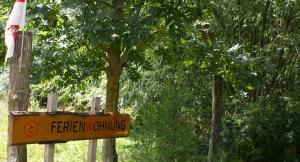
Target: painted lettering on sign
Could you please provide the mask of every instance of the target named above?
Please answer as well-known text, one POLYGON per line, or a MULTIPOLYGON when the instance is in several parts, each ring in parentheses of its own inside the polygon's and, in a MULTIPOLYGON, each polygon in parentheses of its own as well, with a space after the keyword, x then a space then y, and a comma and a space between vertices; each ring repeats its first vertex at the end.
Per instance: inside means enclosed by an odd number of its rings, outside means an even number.
POLYGON ((61 113, 63 112, 55 113, 20 113, 12 112, 9 116, 9 145, 22 144, 37 143, 60 142, 64 142, 73 140, 94 139, 102 138, 119 137, 123 137, 128 136, 129 132, 130 122, 130 118, 128 114, 105 114, 97 113, 99 114, 77 113, 61 113))
POLYGON ((113 120, 109 121, 86 121, 88 122, 82 121, 52 121, 51 126, 51 133, 55 133, 53 132, 60 133, 66 133, 70 132, 74 133, 79 132, 83 132, 88 131, 86 132, 97 131, 111 131, 118 130, 120 131, 125 130, 126 122, 125 120, 113 120))

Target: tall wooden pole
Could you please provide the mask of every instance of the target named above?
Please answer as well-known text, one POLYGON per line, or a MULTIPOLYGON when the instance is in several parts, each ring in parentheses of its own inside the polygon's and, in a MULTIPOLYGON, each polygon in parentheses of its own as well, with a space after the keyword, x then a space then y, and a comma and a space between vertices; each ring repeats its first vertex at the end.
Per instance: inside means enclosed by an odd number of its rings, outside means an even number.
MULTIPOLYGON (((96 162, 96 152, 97 144, 97 140, 89 140, 88 147, 88 162, 96 162)), ((100 101, 100 97, 93 97, 92 99, 91 108, 90 112, 94 113, 99 112, 100 101)))
MULTIPOLYGON (((58 94, 56 93, 50 93, 49 95, 48 93, 47 107, 47 111, 50 112, 55 112, 57 111, 58 99, 58 94)), ((46 144, 44 150, 44 162, 54 162, 54 146, 55 148, 54 144, 46 144)))
MULTIPOLYGON (((31 57, 32 47, 32 32, 17 32, 15 48, 14 50, 14 54, 11 60, 9 80, 8 104, 8 111, 26 111, 28 110, 30 94, 29 83, 29 74, 31 61, 32 55, 31 57)), ((26 145, 8 146, 7 153, 8 155, 7 162, 27 162, 27 152, 26 145)))

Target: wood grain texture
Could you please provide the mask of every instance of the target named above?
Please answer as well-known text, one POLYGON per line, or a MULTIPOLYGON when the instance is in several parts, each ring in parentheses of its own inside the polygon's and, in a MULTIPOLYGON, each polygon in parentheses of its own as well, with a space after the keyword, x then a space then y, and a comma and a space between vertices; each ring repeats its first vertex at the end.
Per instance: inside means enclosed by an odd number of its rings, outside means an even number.
MULTIPOLYGON (((50 93, 52 94, 48 94, 47 107, 47 111, 50 112, 56 112, 57 110, 58 98, 58 94, 54 93, 50 93)), ((54 151, 55 147, 54 144, 46 144, 44 148, 44 161, 47 162, 54 162, 54 151)), ((33 127, 36 127, 33 125, 35 125, 34 121, 32 121, 33 127)), ((34 133, 39 133, 36 131, 30 131, 34 133)), ((26 128, 24 125, 24 131, 25 129, 26 128)), ((23 132, 26 133, 25 131, 23 132)), ((33 128, 32 130, 34 130, 33 128)))
MULTIPOLYGON (((97 144, 97 140, 89 140, 88 147, 88 162, 96 162, 96 152, 97 144)), ((91 108, 90 112, 94 113, 99 111, 100 107, 100 98, 98 97, 93 97, 92 99, 91 108)))
POLYGON ((9 115, 9 119, 12 124, 11 125, 9 132, 10 139, 9 144, 12 145, 20 144, 41 143, 49 143, 64 142, 78 140, 85 140, 105 138, 120 137, 125 137, 129 135, 130 123, 130 117, 128 114, 96 113, 73 113, 69 112, 67 113, 63 112, 34 113, 21 113, 11 112, 9 115))
MULTIPOLYGON (((31 57, 32 49, 32 32, 17 32, 16 43, 15 45, 14 54, 12 58, 8 60, 10 63, 9 85, 8 100, 8 111, 27 111, 28 109, 30 95, 29 82, 29 76, 31 60, 32 56, 31 57)), ((17 146, 9 146, 7 151, 8 155, 7 162, 27 162, 27 152, 26 145, 19 145, 17 146)))

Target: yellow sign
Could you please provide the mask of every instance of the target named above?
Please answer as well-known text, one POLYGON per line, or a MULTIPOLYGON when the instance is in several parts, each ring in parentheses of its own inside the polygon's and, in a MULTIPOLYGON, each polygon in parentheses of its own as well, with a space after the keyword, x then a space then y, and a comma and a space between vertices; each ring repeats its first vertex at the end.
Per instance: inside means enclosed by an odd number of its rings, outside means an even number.
POLYGON ((39 143, 46 143, 63 142, 75 140, 97 139, 101 138, 124 137, 128 136, 129 132, 130 124, 130 116, 127 114, 108 114, 98 113, 94 114, 88 113, 73 113, 67 112, 45 113, 23 112, 11 112, 9 116, 9 144, 12 145, 22 144, 39 143))

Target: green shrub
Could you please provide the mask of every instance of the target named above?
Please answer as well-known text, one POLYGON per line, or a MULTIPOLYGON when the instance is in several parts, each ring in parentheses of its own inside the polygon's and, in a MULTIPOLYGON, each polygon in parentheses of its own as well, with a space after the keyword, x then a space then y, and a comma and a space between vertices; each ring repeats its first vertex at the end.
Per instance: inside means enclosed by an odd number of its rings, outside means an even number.
POLYGON ((62 81, 58 76, 56 77, 55 77, 49 81, 43 82, 39 84, 31 86, 31 90, 32 102, 34 102, 38 103, 39 107, 44 108, 46 107, 47 101, 47 97, 49 93, 58 93, 59 97, 59 108, 64 111, 86 111, 89 106, 91 97, 96 96, 102 97, 101 102, 103 106, 104 99, 103 99, 105 95, 104 93, 104 89, 105 89, 103 84, 91 85, 84 85, 84 88, 81 87, 77 85, 74 85, 62 86, 62 81))
POLYGON ((194 161, 198 158, 197 151, 197 145, 198 141, 190 118, 187 115, 186 111, 184 94, 175 88, 169 88, 171 89, 166 89, 156 96, 150 97, 139 109, 136 115, 136 118, 133 124, 133 128, 132 137, 135 142, 136 151, 135 152, 135 157, 136 161, 162 161, 166 162, 171 161, 194 161))
MULTIPOLYGON (((228 157, 233 158, 241 159, 246 162, 268 162, 297 161, 299 155, 295 151, 298 146, 299 149, 299 140, 297 145, 300 129, 299 124, 299 114, 300 116, 299 108, 293 107, 277 107, 271 104, 273 102, 264 100, 264 101, 244 103, 243 107, 241 112, 231 113, 225 113, 224 120, 223 143, 223 151, 228 153, 228 157), (296 149, 291 153, 290 149, 296 149)), ((278 99, 277 105, 280 101, 278 99)))

